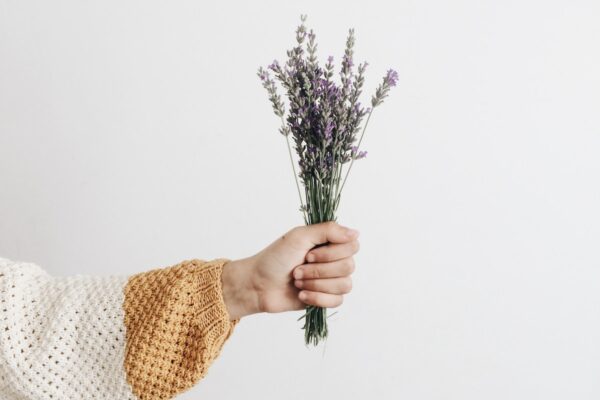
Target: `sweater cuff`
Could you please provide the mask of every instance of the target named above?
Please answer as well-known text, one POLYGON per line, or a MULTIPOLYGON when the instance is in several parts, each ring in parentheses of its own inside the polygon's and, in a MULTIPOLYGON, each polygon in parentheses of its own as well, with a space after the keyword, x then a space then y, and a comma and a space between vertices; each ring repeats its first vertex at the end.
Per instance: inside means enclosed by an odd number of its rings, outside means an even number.
POLYGON ((141 399, 169 399, 191 387, 206 374, 210 365, 219 354, 225 342, 231 335, 238 320, 231 321, 223 298, 221 275, 223 267, 230 260, 223 258, 210 261, 194 260, 186 261, 169 268, 155 270, 133 276, 127 282, 124 301, 126 336, 125 368, 128 381, 137 397, 141 399))

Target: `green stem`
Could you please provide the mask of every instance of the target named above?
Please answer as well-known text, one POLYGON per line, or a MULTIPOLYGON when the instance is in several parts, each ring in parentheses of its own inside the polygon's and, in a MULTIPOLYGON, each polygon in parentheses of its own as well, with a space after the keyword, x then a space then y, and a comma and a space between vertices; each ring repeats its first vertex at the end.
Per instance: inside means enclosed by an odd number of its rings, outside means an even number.
MULTIPOLYGON (((306 221, 307 221, 306 210, 302 197, 300 187, 298 180, 298 176, 296 172, 294 161, 292 154, 289 138, 289 132, 285 136, 289 155, 292 168, 294 176, 298 194, 304 219, 306 221)), ((285 126, 285 123, 282 116, 281 118, 282 122, 282 126, 285 126)))
MULTIPOLYGON (((336 203, 339 203, 339 199, 341 195, 341 193, 344 187, 349 174, 355 159, 356 158, 352 157, 349 167, 346 173, 340 189, 336 196, 336 203)), ((372 114, 374 108, 371 108, 371 109, 368 115, 364 126, 360 137, 357 146, 356 154, 358 154, 362 140, 372 114)))
POLYGON ((335 199, 332 197, 335 179, 337 171, 336 160, 336 152, 334 147, 331 173, 331 177, 328 189, 327 197, 328 211, 328 218, 332 219, 335 212, 333 205, 335 199))

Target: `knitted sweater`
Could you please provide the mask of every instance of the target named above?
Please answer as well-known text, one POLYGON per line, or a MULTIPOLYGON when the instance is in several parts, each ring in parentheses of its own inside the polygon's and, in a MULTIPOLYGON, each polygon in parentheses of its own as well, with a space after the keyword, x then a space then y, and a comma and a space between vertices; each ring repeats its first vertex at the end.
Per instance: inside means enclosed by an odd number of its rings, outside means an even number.
POLYGON ((230 321, 222 296, 221 272, 228 259, 216 259, 208 262, 197 260, 187 261, 168 268, 158 269, 128 277, 91 277, 79 276, 63 278, 52 277, 35 264, 19 263, 0 258, 0 400, 132 399, 144 400, 169 399, 188 389, 204 376, 238 321, 230 321))

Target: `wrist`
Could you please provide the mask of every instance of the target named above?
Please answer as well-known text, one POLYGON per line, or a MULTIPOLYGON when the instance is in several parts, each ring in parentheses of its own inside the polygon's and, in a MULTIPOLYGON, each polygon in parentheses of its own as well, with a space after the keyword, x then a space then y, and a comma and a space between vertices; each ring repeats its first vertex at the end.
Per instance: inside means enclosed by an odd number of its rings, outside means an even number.
POLYGON ((260 312, 260 307, 258 291, 256 290, 253 279, 255 267, 255 263, 253 257, 237 260, 227 262, 223 267, 221 279, 222 279, 222 286, 223 298, 229 315, 231 320, 236 320, 248 315, 260 312))

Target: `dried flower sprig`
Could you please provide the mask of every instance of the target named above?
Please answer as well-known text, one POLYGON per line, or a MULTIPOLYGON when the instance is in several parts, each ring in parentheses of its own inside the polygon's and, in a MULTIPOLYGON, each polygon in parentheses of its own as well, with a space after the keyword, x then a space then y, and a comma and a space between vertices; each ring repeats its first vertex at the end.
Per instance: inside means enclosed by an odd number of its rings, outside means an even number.
MULTIPOLYGON (((371 107, 365 108, 359 101, 364 83, 364 75, 369 63, 363 62, 354 69, 354 50, 355 38, 353 28, 349 31, 339 73, 340 83, 334 82, 334 58, 329 56, 323 68, 318 64, 316 36, 313 30, 305 28, 306 16, 301 16, 301 23, 296 30, 296 45, 286 53, 288 58, 283 67, 276 59, 266 68, 259 68, 258 75, 267 92, 274 112, 281 120, 280 133, 285 137, 300 201, 300 209, 306 224, 335 221, 341 194, 354 161, 366 157, 367 152, 360 149, 366 129, 374 109, 383 103, 391 88, 397 85, 398 73, 390 68, 371 98, 371 107), (293 141, 298 160, 299 171, 297 174, 291 148, 290 135, 293 141), (279 94, 276 79, 285 92, 288 102, 288 110, 279 94), (304 188, 303 198, 298 177, 304 188), (344 175, 342 167, 349 164, 344 175)), ((307 306, 304 316, 305 343, 316 345, 327 336, 327 310, 319 307, 307 306)))

